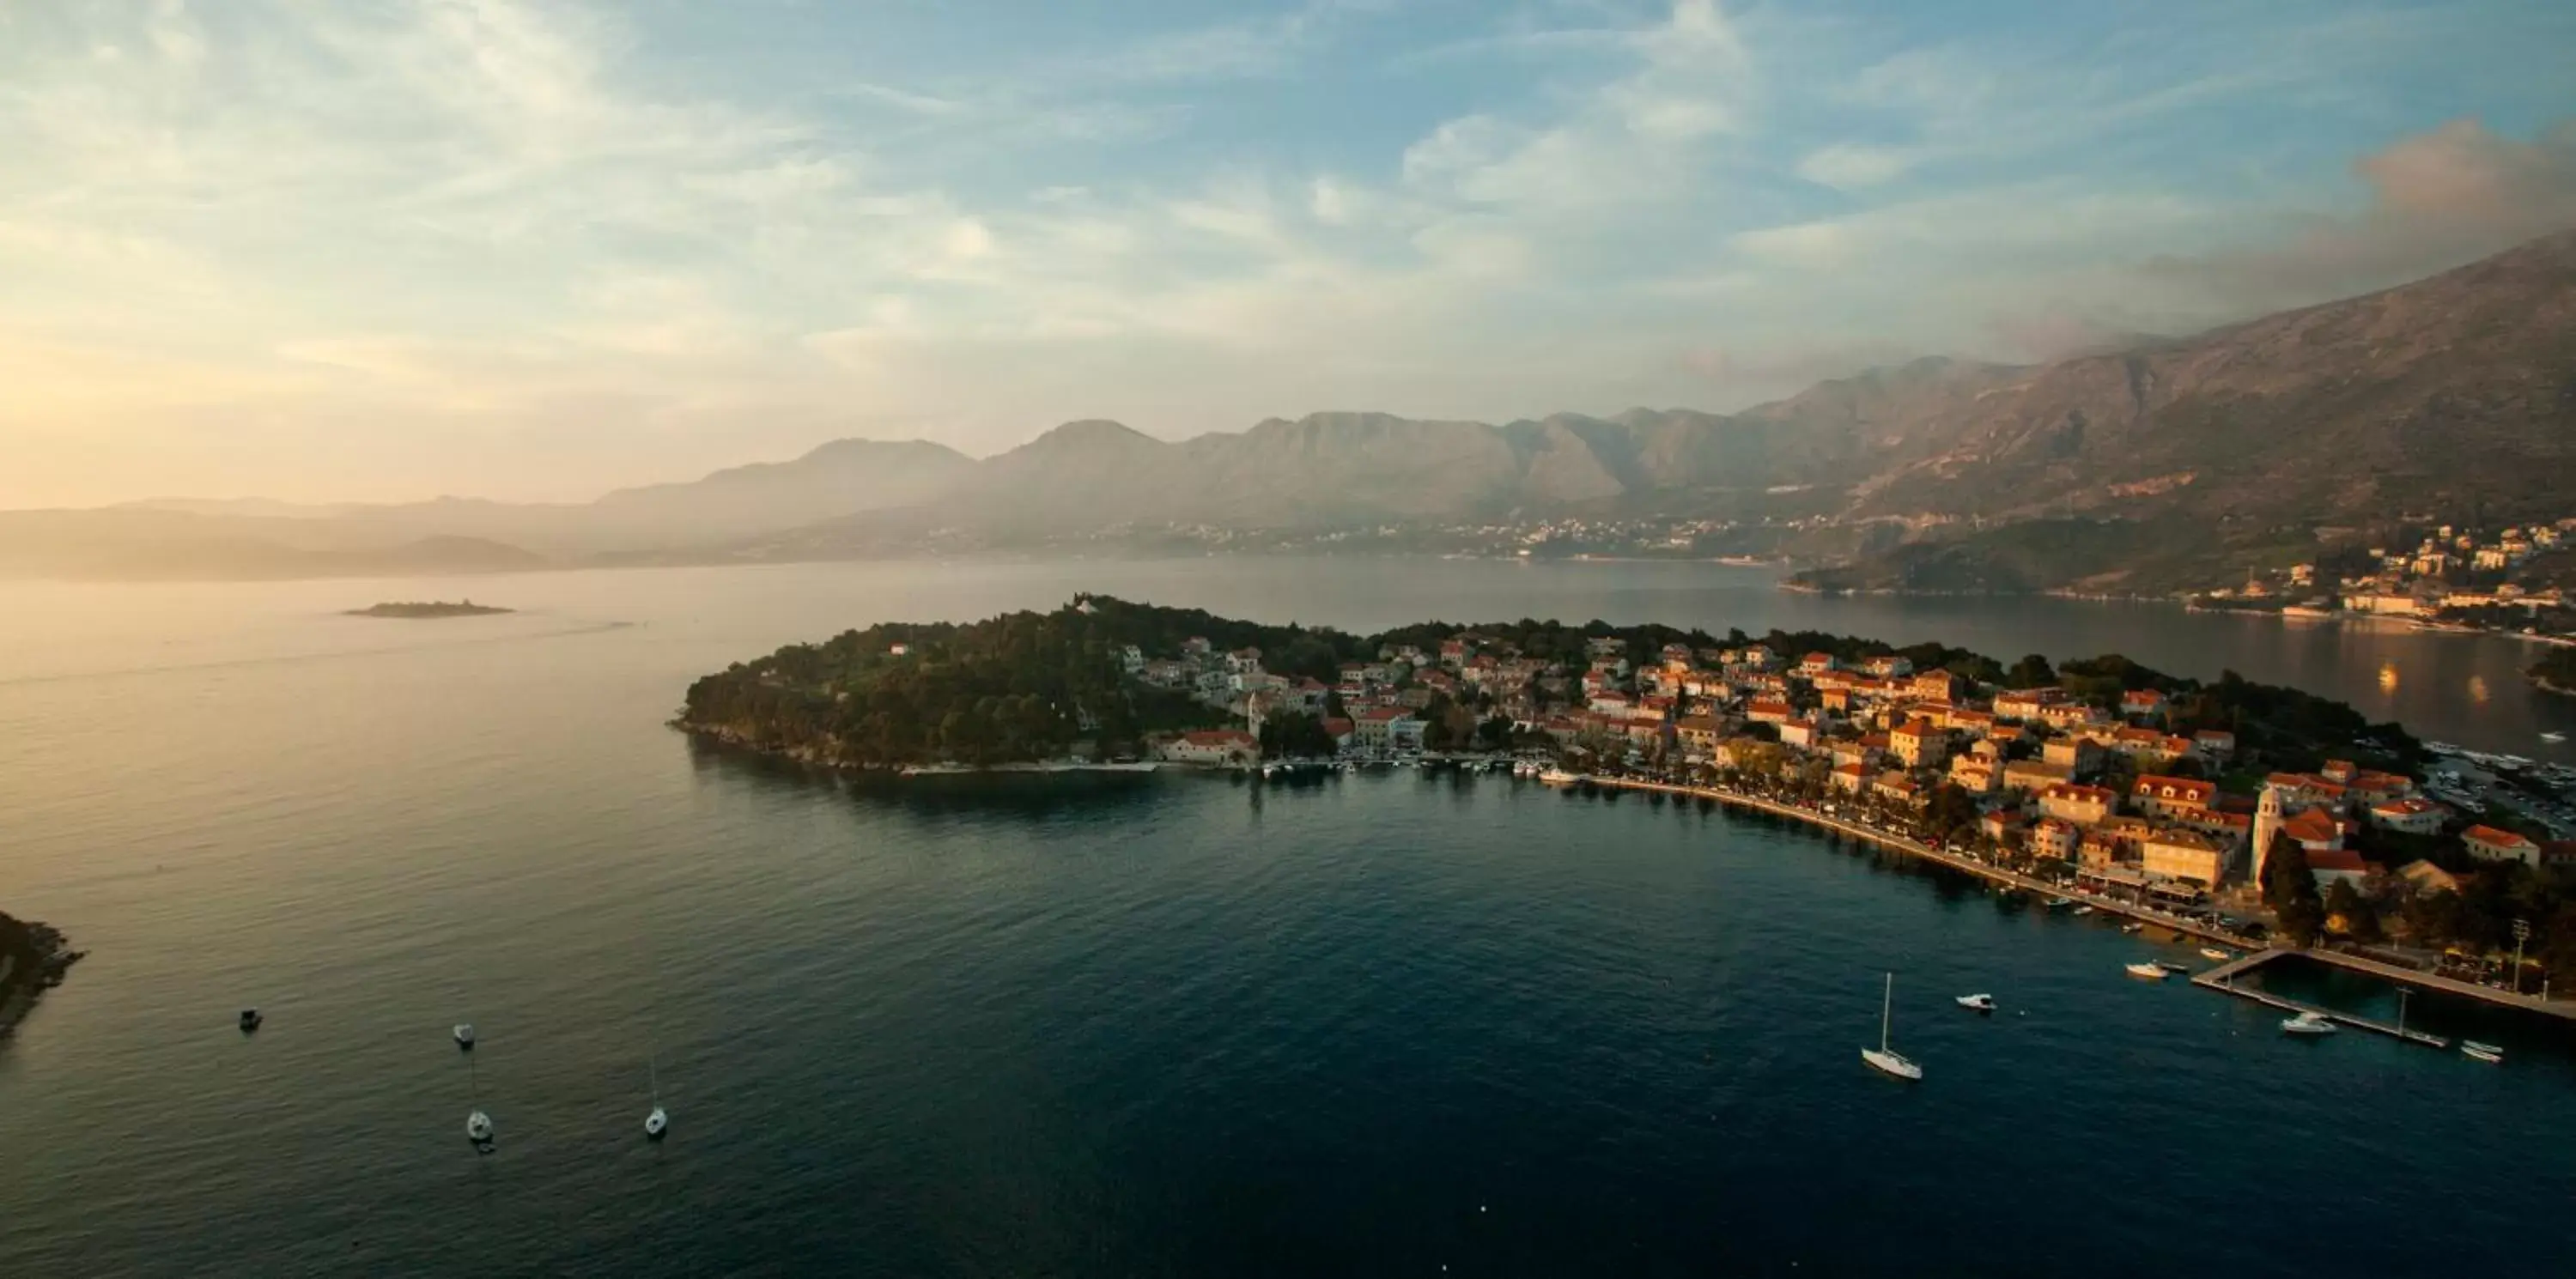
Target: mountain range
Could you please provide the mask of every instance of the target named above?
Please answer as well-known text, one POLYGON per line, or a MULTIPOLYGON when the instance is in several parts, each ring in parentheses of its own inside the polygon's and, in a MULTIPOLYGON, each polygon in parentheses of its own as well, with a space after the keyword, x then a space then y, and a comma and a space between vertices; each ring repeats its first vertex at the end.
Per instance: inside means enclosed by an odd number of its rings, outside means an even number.
POLYGON ((1239 530, 1309 530, 1395 523, 1648 513, 1722 520, 1822 523, 1851 530, 1856 561, 1810 577, 1818 585, 1931 589, 2162 588, 2152 559, 2295 552, 2322 528, 2378 526, 2414 514, 2511 519, 2566 515, 2576 455, 2576 230, 2407 285, 2178 339, 2143 339, 2118 350, 2023 367, 1931 358, 1819 384, 1793 397, 1732 414, 1639 409, 1606 418, 1572 414, 1494 424, 1336 411, 1166 442, 1109 421, 1070 421, 1011 451, 977 460, 935 443, 835 440, 791 461, 735 467, 689 482, 619 490, 587 504, 511 504, 470 500, 318 507, 173 499, 94 511, 0 512, 0 574, 60 576, 261 576, 348 572, 481 571, 602 563, 807 558, 883 553, 915 544, 1005 547, 1122 530, 1197 524, 1239 530))

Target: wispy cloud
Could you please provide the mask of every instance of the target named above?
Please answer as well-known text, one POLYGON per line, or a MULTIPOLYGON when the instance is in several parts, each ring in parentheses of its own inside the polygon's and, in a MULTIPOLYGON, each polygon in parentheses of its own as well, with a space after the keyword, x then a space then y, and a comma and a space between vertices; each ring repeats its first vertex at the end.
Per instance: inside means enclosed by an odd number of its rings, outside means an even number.
POLYGON ((712 42, 659 9, 555 0, 103 1, 0 8, 0 450, 0 503, 184 489, 247 435, 306 466, 270 488, 304 497, 442 490, 557 496, 687 472, 886 423, 989 449, 1071 416, 1110 415, 1176 435, 1334 403, 1454 417, 1761 399, 1849 363, 1927 351, 2011 356, 2390 281, 2576 218, 2571 134, 2527 123, 2576 115, 2576 91, 2545 73, 2576 20, 2542 2, 2198 4, 2130 17, 2075 9, 2038 24, 1849 0, 1793 9, 1691 0, 1526 0, 1515 6, 1280 0, 1192 26, 1036 4, 972 23, 934 6, 788 9, 712 42))

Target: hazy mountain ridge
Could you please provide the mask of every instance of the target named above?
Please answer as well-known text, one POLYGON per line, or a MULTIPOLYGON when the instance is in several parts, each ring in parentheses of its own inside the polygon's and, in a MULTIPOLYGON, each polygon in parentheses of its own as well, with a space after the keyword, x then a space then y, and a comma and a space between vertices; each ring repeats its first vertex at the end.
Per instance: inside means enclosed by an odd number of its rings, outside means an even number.
MULTIPOLYGON (((2040 518, 2152 522, 2183 537, 2218 536, 2236 522, 2354 521, 2424 509, 2560 515, 2576 464, 2576 232, 2563 233, 2410 285, 2210 331, 2025 367, 1931 358, 1820 383, 1794 396, 1732 414, 1638 408, 1606 418, 1567 413, 1497 424, 1330 411, 1168 442, 1101 419, 1070 422, 981 461, 929 442, 831 441, 791 461, 728 468, 694 481, 620 490, 588 504, 520 505, 460 499, 342 509, 167 500, 101 513, 34 538, 34 525, 1 523, 0 569, 41 572, 47 545, 66 571, 87 571, 63 538, 76 527, 105 535, 130 562, 179 514, 211 522, 196 531, 253 563, 293 562, 294 552, 383 557, 394 547, 444 537, 476 539, 540 563, 834 556, 949 534, 986 546, 1155 524, 1290 529, 1640 507, 1712 517, 1820 515, 1893 522, 1934 537, 1966 528, 1965 553, 1907 551, 1909 564, 1974 564, 1977 530, 2040 518)), ((2046 586, 2118 569, 2077 558, 2037 568, 2025 550, 1987 585, 2046 586)), ((2108 562, 2134 538, 2076 538, 2108 562)), ((214 559, 202 545, 182 558, 201 567, 214 559)), ((1842 584, 1905 585, 1865 574, 1842 584)))

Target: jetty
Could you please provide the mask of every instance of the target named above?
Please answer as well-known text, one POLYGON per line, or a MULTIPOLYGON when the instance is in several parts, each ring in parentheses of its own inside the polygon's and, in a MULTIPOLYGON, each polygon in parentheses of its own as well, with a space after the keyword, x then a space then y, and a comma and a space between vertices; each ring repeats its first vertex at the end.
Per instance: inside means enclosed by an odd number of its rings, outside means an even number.
POLYGON ((2450 1040, 2398 1025, 2310 1004, 2235 984, 2238 976, 2287 955, 2306 953, 2282 948, 2270 948, 2246 955, 2218 967, 2191 976, 2194 985, 2232 995, 2291 1012, 2321 1017, 2342 1024, 2391 1036, 2407 1042, 2440 1049, 2450 1048, 2450 1040))

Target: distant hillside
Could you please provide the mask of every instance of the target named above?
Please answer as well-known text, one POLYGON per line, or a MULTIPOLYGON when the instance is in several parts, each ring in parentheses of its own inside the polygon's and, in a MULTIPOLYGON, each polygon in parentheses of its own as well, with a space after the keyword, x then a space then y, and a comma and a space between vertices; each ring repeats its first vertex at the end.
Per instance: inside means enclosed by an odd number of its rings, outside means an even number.
POLYGON ((0 512, 0 578, 167 580, 224 580, 506 572, 549 567, 549 561, 524 549, 478 538, 438 536, 369 542, 327 520, 224 517, 164 511, 116 510, 0 512))
MULTIPOLYGON (((1827 587, 2010 591, 2064 587, 2143 592, 2202 582, 2217 562, 2297 554, 2318 524, 2369 525, 2417 511, 2511 519, 2569 514, 2576 457, 2576 235, 2569 231, 2410 285, 2210 332, 2022 368, 1933 358, 1831 381, 1734 415, 1638 408, 1607 419, 1566 413, 1498 425, 1334 411, 1169 442, 1102 420, 1073 421, 980 462, 927 442, 834 441, 791 461, 732 468, 694 481, 618 491, 589 504, 517 505, 460 499, 340 510, 168 500, 101 513, 99 564, 131 566, 172 517, 205 519, 170 561, 201 573, 237 561, 265 576, 296 552, 412 556, 611 562, 826 558, 921 546, 1006 547, 1059 536, 1186 526, 1286 530, 1583 512, 1836 522, 1839 546, 1880 545, 1879 554, 1806 580, 1827 587)), ((0 562, 78 562, 63 526, 0 526, 0 562)))
POLYGON ((2414 284, 2126 352, 2041 365, 1980 393, 1972 413, 1926 399, 1909 408, 1918 453, 1855 486, 1852 513, 1952 520, 1952 537, 1809 578, 1822 586, 1901 587, 1933 579, 1954 588, 2010 559, 2018 521, 2051 515, 2134 527, 2086 534, 2098 554, 2064 548, 2026 585, 2169 589, 2127 546, 2149 530, 2165 550, 2237 557, 2323 524, 2366 526, 2411 513, 2473 514, 2504 520, 2565 516, 2576 502, 2576 234, 2568 231, 2414 284), (1955 536, 1957 520, 2001 526, 1955 536))

